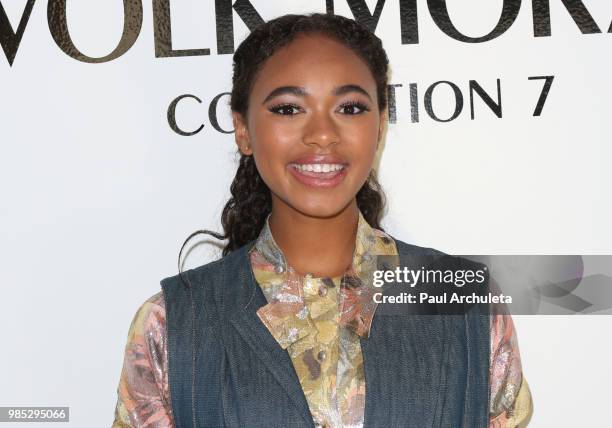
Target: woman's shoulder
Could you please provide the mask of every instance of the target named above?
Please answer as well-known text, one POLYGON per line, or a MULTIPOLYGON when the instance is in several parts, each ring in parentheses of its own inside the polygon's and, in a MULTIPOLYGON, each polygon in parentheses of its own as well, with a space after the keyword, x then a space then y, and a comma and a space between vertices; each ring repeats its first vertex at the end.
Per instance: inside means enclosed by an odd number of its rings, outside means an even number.
POLYGON ((160 290, 147 299, 143 304, 143 306, 159 307, 163 308, 164 306, 164 299, 163 292, 164 291, 160 290))
POLYGON ((128 335, 128 342, 137 341, 142 338, 147 336, 151 337, 152 332, 155 337, 162 336, 165 329, 166 317, 165 304, 163 292, 159 291, 148 298, 139 305, 133 317, 128 335))
MULTIPOLYGON (((231 251, 227 254, 218 257, 205 263, 200 265, 163 278, 160 282, 163 292, 169 291, 167 297, 171 302, 175 293, 185 294, 192 284, 203 284, 210 287, 216 283, 215 279, 221 277, 228 272, 234 272, 239 270, 249 263, 248 257, 248 253, 253 247, 255 241, 250 241, 240 247, 231 251), (207 276, 213 281, 205 282, 201 279, 207 276)), ((165 299, 162 293, 161 300, 165 299)))
POLYGON ((139 310, 145 313, 149 313, 157 311, 163 311, 165 308, 165 302, 164 297, 163 290, 160 290, 148 298, 140 305, 139 310))
POLYGON ((474 260, 470 257, 450 254, 431 247, 421 246, 410 244, 394 237, 390 237, 394 240, 399 255, 409 257, 413 262, 415 257, 419 260, 434 263, 438 266, 444 266, 453 269, 471 269, 475 270, 482 269, 487 269, 486 265, 480 261, 474 260))
POLYGON ((396 237, 390 235, 386 235, 392 238, 396 245, 399 255, 421 255, 440 256, 444 256, 449 255, 441 251, 431 247, 417 245, 408 243, 396 237))

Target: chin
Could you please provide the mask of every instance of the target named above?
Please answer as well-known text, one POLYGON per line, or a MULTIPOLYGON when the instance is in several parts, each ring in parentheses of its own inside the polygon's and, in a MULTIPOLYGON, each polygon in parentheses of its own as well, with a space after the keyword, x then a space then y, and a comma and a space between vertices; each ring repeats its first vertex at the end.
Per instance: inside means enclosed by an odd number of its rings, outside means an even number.
POLYGON ((341 213, 353 199, 351 199, 345 203, 339 203, 336 199, 333 204, 325 201, 315 201, 293 205, 293 208, 305 215, 312 217, 326 218, 333 217, 341 213))

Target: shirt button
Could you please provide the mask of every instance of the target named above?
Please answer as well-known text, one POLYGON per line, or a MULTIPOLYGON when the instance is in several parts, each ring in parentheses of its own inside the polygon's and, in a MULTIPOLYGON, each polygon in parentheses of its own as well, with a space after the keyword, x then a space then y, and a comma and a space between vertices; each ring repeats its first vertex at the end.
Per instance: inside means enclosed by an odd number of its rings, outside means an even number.
POLYGON ((361 326, 365 324, 365 320, 363 316, 360 314, 361 315, 357 315, 356 318, 355 318, 358 324, 358 326, 361 326))
POLYGON ((318 290, 319 297, 320 296, 322 297, 326 296, 327 292, 327 288, 325 286, 321 285, 318 290))
POLYGON ((326 352, 324 351, 320 351, 317 355, 317 359, 321 362, 325 360, 326 356, 326 352))
POLYGON ((281 265, 277 265, 276 267, 275 265, 274 271, 279 274, 284 272, 284 267, 281 265))

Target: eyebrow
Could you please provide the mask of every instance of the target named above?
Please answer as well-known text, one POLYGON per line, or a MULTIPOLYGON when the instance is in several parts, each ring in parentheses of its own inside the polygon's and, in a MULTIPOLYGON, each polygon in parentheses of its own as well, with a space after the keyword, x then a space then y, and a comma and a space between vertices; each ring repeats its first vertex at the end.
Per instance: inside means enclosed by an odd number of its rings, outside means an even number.
MULTIPOLYGON (((305 88, 296 86, 282 86, 278 87, 269 93, 262 103, 262 104, 277 96, 285 94, 290 94, 303 97, 309 95, 305 88)), ((343 95, 350 92, 356 92, 360 93, 364 95, 371 101, 373 101, 367 91, 360 86, 355 84, 347 84, 334 88, 331 93, 336 96, 343 95)))

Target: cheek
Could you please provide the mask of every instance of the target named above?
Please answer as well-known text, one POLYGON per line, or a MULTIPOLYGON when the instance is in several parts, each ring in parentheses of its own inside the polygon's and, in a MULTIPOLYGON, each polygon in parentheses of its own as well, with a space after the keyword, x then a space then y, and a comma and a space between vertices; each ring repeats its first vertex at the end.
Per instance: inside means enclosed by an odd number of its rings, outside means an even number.
POLYGON ((252 121, 253 125, 251 136, 254 141, 254 148, 258 150, 262 153, 271 154, 276 154, 282 157, 283 152, 291 148, 291 145, 300 141, 300 128, 289 120, 284 120, 274 116, 267 112, 261 111, 256 113, 252 121))
POLYGON ((295 145, 295 140, 285 132, 277 126, 264 127, 262 123, 260 130, 254 137, 254 154, 255 160, 258 170, 264 181, 272 189, 278 188, 286 178, 285 166, 289 161, 289 155, 291 147, 295 145))
POLYGON ((372 126, 363 126, 358 129, 351 130, 350 134, 346 135, 345 141, 349 147, 349 152, 354 163, 360 169, 365 169, 369 170, 372 166, 373 161, 375 157, 377 149, 378 129, 372 126))

